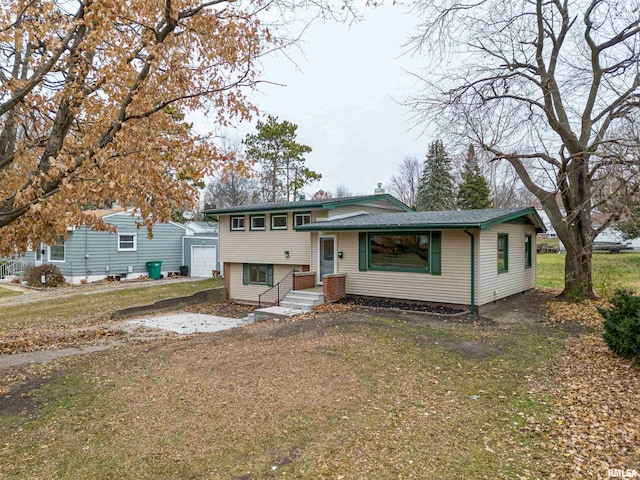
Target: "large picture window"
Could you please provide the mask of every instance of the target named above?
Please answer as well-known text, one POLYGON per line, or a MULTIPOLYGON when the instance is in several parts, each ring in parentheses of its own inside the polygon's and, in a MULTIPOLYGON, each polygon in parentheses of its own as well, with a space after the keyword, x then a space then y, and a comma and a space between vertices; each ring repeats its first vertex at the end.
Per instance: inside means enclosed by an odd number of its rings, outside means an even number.
POLYGON ((59 237, 55 244, 49 247, 49 262, 65 262, 65 241, 63 237, 59 237))
POLYGON ((498 234, 497 241, 497 267, 498 273, 507 272, 508 270, 508 234, 498 234))
POLYGON ((405 234, 381 235, 376 234, 369 236, 369 268, 399 271, 414 271, 429 272, 429 259, 430 239, 429 234, 417 235, 403 235, 405 234))

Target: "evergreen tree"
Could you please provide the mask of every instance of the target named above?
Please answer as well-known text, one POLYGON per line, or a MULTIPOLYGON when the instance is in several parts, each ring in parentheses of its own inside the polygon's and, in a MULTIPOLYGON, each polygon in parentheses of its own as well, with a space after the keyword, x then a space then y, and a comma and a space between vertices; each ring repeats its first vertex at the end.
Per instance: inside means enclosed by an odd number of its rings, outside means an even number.
POLYGON ((452 165, 447 153, 441 140, 436 140, 430 145, 428 154, 425 160, 421 178, 418 188, 418 192, 416 202, 417 210, 450 210, 456 208, 456 195, 454 179, 451 173, 452 169, 452 165))
POLYGON ((469 145, 468 153, 465 162, 462 177, 463 181, 459 188, 458 195, 458 207, 461 209, 483 209, 492 207, 492 203, 490 197, 490 190, 487 181, 481 172, 473 145, 469 145))
POLYGON ((268 114, 266 122, 258 121, 255 134, 248 134, 245 138, 244 142, 247 147, 247 157, 260 165, 260 180, 263 189, 265 201, 270 202, 295 199, 299 191, 306 185, 321 178, 321 174, 311 170, 304 165, 305 160, 304 155, 312 151, 311 147, 297 142, 296 133, 298 126, 287 121, 278 122, 278 118, 268 114))

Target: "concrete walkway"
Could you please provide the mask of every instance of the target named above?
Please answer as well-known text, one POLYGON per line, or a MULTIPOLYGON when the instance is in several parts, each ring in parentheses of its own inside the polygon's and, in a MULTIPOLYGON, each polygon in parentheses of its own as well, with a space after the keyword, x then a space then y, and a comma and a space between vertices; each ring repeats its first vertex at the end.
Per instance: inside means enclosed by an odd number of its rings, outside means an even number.
POLYGON ((173 313, 154 316, 127 322, 133 325, 164 330, 181 334, 189 334, 198 333, 215 332, 246 325, 253 322, 245 318, 230 318, 203 314, 183 312, 173 313))

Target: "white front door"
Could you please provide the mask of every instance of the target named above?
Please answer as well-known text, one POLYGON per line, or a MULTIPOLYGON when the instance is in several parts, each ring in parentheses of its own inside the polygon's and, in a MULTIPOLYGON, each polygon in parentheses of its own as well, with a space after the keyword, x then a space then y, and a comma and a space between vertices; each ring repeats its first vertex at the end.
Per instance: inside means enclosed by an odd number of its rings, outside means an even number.
POLYGON ((191 265, 191 271, 190 273, 192 277, 212 277, 212 270, 217 270, 217 257, 216 246, 192 246, 191 265))
POLYGON ((319 256, 318 283, 322 285, 324 275, 332 274, 336 273, 336 236, 321 236, 319 239, 319 250, 318 248, 319 256))

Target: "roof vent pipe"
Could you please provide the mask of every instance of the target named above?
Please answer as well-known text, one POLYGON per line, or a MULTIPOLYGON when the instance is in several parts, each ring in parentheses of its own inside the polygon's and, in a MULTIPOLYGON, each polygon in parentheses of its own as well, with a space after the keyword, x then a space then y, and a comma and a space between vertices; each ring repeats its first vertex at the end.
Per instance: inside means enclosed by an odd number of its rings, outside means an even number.
POLYGON ((382 183, 378 183, 377 186, 377 187, 374 191, 375 194, 384 194, 386 189, 382 188, 382 183))

